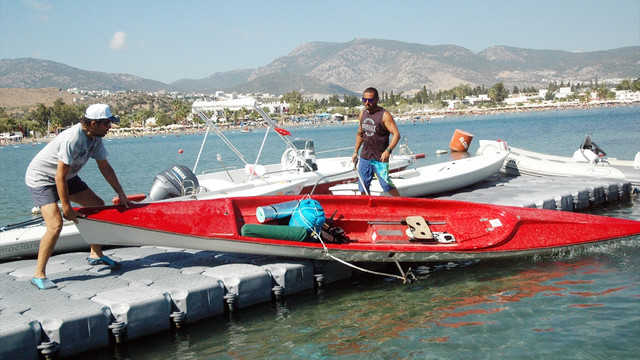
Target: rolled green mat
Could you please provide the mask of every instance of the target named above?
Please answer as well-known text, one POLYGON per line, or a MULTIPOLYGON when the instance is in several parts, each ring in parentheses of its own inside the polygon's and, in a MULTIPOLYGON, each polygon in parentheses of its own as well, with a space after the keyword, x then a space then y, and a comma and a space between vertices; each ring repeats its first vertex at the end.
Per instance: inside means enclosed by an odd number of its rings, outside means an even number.
POLYGON ((306 240, 308 234, 306 228, 302 227, 282 225, 249 224, 244 224, 241 229, 241 236, 273 239, 295 241, 301 242, 306 240))

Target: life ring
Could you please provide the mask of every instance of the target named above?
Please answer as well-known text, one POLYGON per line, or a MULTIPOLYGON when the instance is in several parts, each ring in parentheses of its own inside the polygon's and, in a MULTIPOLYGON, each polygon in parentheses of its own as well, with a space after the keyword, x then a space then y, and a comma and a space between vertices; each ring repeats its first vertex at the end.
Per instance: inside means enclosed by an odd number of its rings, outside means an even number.
POLYGON ((281 165, 283 170, 288 170, 295 169, 297 166, 297 156, 294 149, 290 148, 288 148, 283 154, 281 158, 281 165))

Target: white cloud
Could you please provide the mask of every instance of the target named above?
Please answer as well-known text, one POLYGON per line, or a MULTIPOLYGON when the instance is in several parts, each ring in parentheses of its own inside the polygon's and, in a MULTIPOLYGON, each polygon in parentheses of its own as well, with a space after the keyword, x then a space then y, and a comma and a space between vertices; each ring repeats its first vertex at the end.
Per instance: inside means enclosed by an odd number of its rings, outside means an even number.
POLYGON ((23 0, 22 3, 29 7, 38 11, 48 11, 52 9, 51 5, 44 2, 41 2, 33 0, 23 0))
POLYGON ((123 50, 126 48, 127 42, 127 35, 125 32, 121 31, 116 31, 110 40, 109 44, 109 48, 112 50, 118 51, 123 50))

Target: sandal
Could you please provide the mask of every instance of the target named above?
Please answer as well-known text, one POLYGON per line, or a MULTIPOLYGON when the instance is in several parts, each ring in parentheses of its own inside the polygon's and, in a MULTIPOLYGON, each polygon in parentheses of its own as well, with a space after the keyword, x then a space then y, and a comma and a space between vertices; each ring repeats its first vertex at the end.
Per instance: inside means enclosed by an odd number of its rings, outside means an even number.
POLYGON ((45 290, 50 289, 57 288, 57 285, 47 278, 39 278, 33 277, 30 282, 40 290, 45 290))
POLYGON ((87 260, 88 264, 93 266, 98 265, 106 265, 112 268, 120 267, 122 265, 118 262, 114 261, 108 257, 107 256, 103 256, 97 259, 91 258, 87 258, 87 260))

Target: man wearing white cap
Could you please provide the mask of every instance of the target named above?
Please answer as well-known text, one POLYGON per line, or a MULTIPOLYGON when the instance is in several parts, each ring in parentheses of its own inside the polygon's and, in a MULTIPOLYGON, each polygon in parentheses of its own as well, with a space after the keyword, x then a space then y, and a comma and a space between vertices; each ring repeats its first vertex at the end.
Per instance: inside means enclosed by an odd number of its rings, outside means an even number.
MULTIPOLYGON (((58 287, 46 277, 46 265, 53 251, 63 226, 63 218, 76 222, 81 215, 70 206, 72 201, 82 206, 105 206, 104 201, 94 193, 78 175, 82 168, 90 158, 94 158, 101 173, 118 195, 122 204, 128 208, 131 203, 124 192, 113 169, 107 160, 108 154, 101 139, 107 134, 112 122, 118 123, 120 119, 112 115, 109 105, 95 103, 87 108, 81 122, 62 132, 51 141, 33 158, 26 172, 25 180, 36 206, 39 206, 47 229, 40 242, 36 267, 31 283, 42 290, 58 287), (62 205, 62 215, 57 205, 58 199, 62 205)), ((106 265, 112 268, 120 265, 103 254, 100 245, 92 245, 88 261, 89 265, 106 265)))

